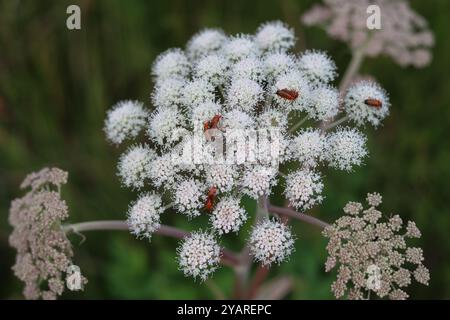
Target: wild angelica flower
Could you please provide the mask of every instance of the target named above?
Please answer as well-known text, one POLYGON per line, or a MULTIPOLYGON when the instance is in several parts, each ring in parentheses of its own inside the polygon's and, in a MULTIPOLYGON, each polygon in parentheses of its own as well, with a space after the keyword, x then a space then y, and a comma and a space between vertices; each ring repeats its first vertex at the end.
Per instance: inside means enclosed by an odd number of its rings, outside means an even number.
POLYGON ((186 56, 182 50, 178 49, 169 49, 158 56, 153 65, 152 69, 152 73, 156 78, 157 82, 158 81, 170 78, 183 78, 187 76, 190 71, 190 65, 188 60, 186 56))
POLYGON ((217 86, 222 84, 227 80, 224 76, 228 70, 228 64, 226 60, 220 55, 214 54, 216 55, 207 55, 201 58, 197 63, 194 69, 194 75, 199 78, 203 78, 207 80, 217 86))
POLYGON ((259 54, 259 50, 255 42, 253 37, 249 35, 240 34, 240 35, 229 38, 224 44, 223 49, 224 56, 232 63, 236 63, 240 60, 250 57, 254 57, 259 54))
POLYGON ((346 127, 344 128, 339 128, 328 136, 328 149, 327 156, 329 164, 331 167, 347 171, 351 171, 354 166, 360 166, 364 158, 368 153, 365 146, 366 138, 363 134, 355 129, 346 127))
POLYGON ((215 100, 214 88, 213 84, 206 79, 200 78, 195 78, 191 81, 187 82, 183 90, 183 95, 182 100, 184 107, 190 110, 196 106, 202 103, 209 102, 214 102, 215 100))
POLYGON ((255 81, 248 79, 236 79, 230 86, 227 90, 227 103, 230 108, 241 110, 245 112, 251 112, 254 108, 263 98, 263 88, 255 81))
POLYGON ((139 238, 146 238, 150 240, 152 235, 160 226, 160 216, 164 210, 162 206, 162 200, 160 196, 154 193, 148 193, 140 196, 138 200, 131 205, 128 211, 127 220, 131 233, 135 235, 139 238))
POLYGON ((323 121, 328 119, 333 118, 338 114, 340 101, 338 89, 327 85, 322 85, 313 89, 311 93, 311 105, 307 108, 307 112, 310 118, 323 121))
POLYGON ((149 176, 152 183, 155 187, 159 187, 163 185, 171 186, 175 181, 175 177, 179 171, 179 167, 172 159, 172 154, 169 153, 155 158, 150 165, 149 170, 149 176))
POLYGON ((310 95, 312 86, 308 82, 303 73, 294 70, 294 71, 287 73, 283 74, 277 78, 273 90, 273 97, 278 104, 287 112, 292 111, 304 111, 310 105, 310 101, 311 97, 310 95), (297 98, 293 100, 288 100, 281 97, 276 93, 284 89, 292 90, 299 94, 297 98))
POLYGON ((262 82, 264 74, 263 65, 261 61, 258 57, 250 57, 241 60, 236 63, 232 68, 230 72, 230 76, 233 80, 237 80, 242 79, 249 80, 257 82, 262 82))
POLYGON ((230 129, 231 132, 232 130, 233 129, 248 129, 254 127, 255 123, 255 119, 245 112, 235 109, 225 113, 223 124, 224 128, 230 129))
POLYGON ((205 190, 206 189, 203 184, 198 181, 194 179, 188 179, 182 181, 175 186, 173 191, 174 193, 174 202, 176 207, 178 211, 186 215, 191 218, 200 215, 199 209, 202 208, 204 202, 205 190))
POLYGON ((317 204, 322 202, 323 198, 322 194, 323 184, 320 175, 313 171, 306 169, 302 169, 289 174, 286 179, 286 185, 285 194, 291 205, 297 209, 302 211, 307 210, 317 204))
POLYGON ((258 46, 262 51, 283 52, 293 48, 295 44, 295 36, 293 30, 286 25, 279 21, 273 21, 261 25, 256 32, 255 41, 258 46))
POLYGON ((270 83, 279 76, 295 68, 295 64, 296 62, 295 57, 289 54, 277 52, 269 54, 264 58, 263 63, 265 73, 270 83))
POLYGON ((315 167, 318 163, 326 158, 327 146, 328 148, 327 140, 324 136, 319 129, 314 129, 308 128, 300 131, 292 140, 289 145, 290 156, 296 160, 298 160, 302 166, 307 167, 315 167))
POLYGON ((184 124, 185 120, 178 107, 173 106, 168 108, 160 108, 155 111, 151 116, 149 121, 148 134, 154 141, 160 145, 164 145, 167 143, 169 146, 173 141, 173 133, 180 125, 184 124))
POLYGON ((366 81, 361 81, 350 87, 345 96, 344 103, 344 108, 349 117, 358 125, 362 125, 366 122, 370 123, 376 128, 380 123, 389 113, 390 104, 386 93, 377 83, 366 81))
POLYGON ((217 53, 223 46, 223 45, 227 40, 227 38, 223 31, 218 29, 204 29, 192 37, 192 38, 187 45, 187 50, 188 56, 192 59, 196 59, 202 56, 217 53))
POLYGON ((167 79, 161 80, 156 84, 156 88, 152 94, 152 101, 154 105, 159 106, 163 108, 169 108, 173 106, 180 106, 182 101, 182 91, 186 84, 186 80, 177 78, 169 78, 167 79))
POLYGON ((294 240, 290 228, 284 224, 276 220, 266 220, 256 225, 253 229, 249 240, 250 246, 250 251, 255 260, 256 261, 261 263, 265 266, 269 266, 273 263, 280 263, 287 259, 294 250, 293 246, 294 240))
POLYGON ((150 177, 149 171, 152 160, 156 157, 156 153, 146 145, 136 145, 129 149, 126 153, 122 155, 119 161, 118 168, 118 174, 122 181, 125 186, 130 187, 137 189, 144 187, 144 181, 150 177))
POLYGON ((178 256, 178 260, 180 268, 186 276, 190 276, 194 278, 199 278, 204 281, 209 278, 214 271, 218 268, 221 256, 221 248, 212 234, 200 231, 191 233, 182 243, 177 250, 178 256))
MULTIPOLYGON (((73 253, 71 245, 60 225, 68 216, 68 209, 65 201, 61 199, 59 190, 67 181, 67 173, 57 168, 46 168, 38 172, 30 174, 21 185, 21 189, 32 188, 23 198, 16 199, 12 202, 9 215, 9 222, 14 228, 9 239, 10 245, 17 250, 16 261, 12 269, 17 277, 25 283, 23 293, 26 299, 55 299, 64 292, 64 278, 68 269, 72 264, 73 253)), ((80 290, 87 281, 84 277, 80 276, 80 290)))
MULTIPOLYGON (((144 194, 162 193, 173 199, 174 210, 190 219, 202 215, 209 215, 213 229, 220 234, 239 230, 247 215, 238 205, 244 196, 256 199, 267 196, 277 184, 281 166, 289 162, 288 168, 299 168, 287 173, 285 197, 300 210, 307 210, 320 203, 324 195, 320 169, 328 167, 350 171, 362 162, 367 153, 365 137, 355 129, 330 127, 319 130, 319 122, 340 115, 340 94, 332 82, 337 77, 335 64, 327 54, 319 51, 308 51, 296 56, 290 50, 296 43, 291 29, 278 22, 271 22, 260 27, 255 35, 226 36, 222 31, 213 29, 202 30, 190 40, 185 50, 172 49, 161 54, 153 65, 154 87, 152 94, 154 109, 149 116, 145 115, 141 128, 145 126, 152 151, 150 156, 141 150, 132 157, 131 151, 127 151, 120 162, 120 176, 127 181, 125 185, 134 188, 140 187, 144 194), (141 160, 124 161, 133 158, 141 160)), ((277 253, 279 257, 265 258, 267 262, 280 261, 282 254, 277 253)), ((156 220, 149 220, 153 228, 156 220)), ((373 121, 365 115, 364 121, 373 121)), ((281 226, 275 230, 284 230, 281 226)), ((353 112, 350 107, 346 112, 353 112)))
POLYGON ((192 108, 191 115, 192 121, 194 125, 198 123, 203 124, 206 118, 207 119, 212 119, 215 115, 220 114, 222 114, 223 106, 216 102, 214 102, 210 101, 212 102, 207 102, 197 105, 192 108))
POLYGON ((112 107, 112 110, 108 112, 104 130, 105 130, 106 134, 108 140, 116 144, 120 144, 126 139, 131 138, 135 138, 144 127, 146 123, 148 115, 147 111, 143 109, 143 104, 136 101, 121 101, 112 107))
POLYGON ((407 0, 324 0, 324 5, 316 5, 303 15, 302 20, 307 25, 318 25, 324 28, 328 34, 332 37, 345 42, 354 50, 362 47, 366 55, 373 57, 381 54, 390 56, 394 61, 402 66, 413 65, 417 67, 427 66, 431 59, 430 49, 434 43, 433 33, 429 29, 425 19, 412 10, 407 0), (380 7, 381 15, 381 28, 373 30, 367 29, 367 9, 370 5, 376 5, 380 7))
POLYGON ((206 167, 206 181, 209 186, 213 186, 217 188, 222 192, 228 192, 232 190, 236 186, 237 180, 239 173, 233 165, 219 164, 214 165, 206 167))
POLYGON ((261 166, 256 166, 252 168, 247 170, 246 170, 243 176, 241 183, 242 188, 243 188, 242 192, 247 195, 255 199, 257 199, 264 195, 269 195, 272 187, 275 183, 276 172, 273 168, 269 167, 261 166))
POLYGON ((221 200, 217 204, 213 211, 210 219, 213 227, 220 234, 228 233, 233 232, 237 232, 243 224, 247 219, 246 211, 240 207, 240 201, 238 198, 230 197, 226 197, 221 200))
POLYGON ((334 80, 337 75, 336 70, 336 66, 334 62, 326 53, 319 51, 310 51, 308 50, 300 56, 299 61, 299 68, 308 79, 314 83, 328 83, 334 80))
POLYGON ((381 298, 386 297, 393 299, 405 299, 409 296, 403 289, 411 284, 413 277, 417 282, 428 285, 429 279, 429 271, 423 264, 423 254, 422 249, 414 247, 408 247, 406 243, 407 238, 420 238, 420 232, 413 222, 408 222, 406 229, 402 220, 397 214, 388 219, 382 220, 382 213, 375 207, 381 204, 381 196, 377 194, 368 194, 367 199, 370 207, 364 210, 363 205, 359 203, 351 202, 346 205, 344 209, 345 215, 337 220, 334 224, 326 228, 323 233, 329 240, 327 248, 329 256, 325 265, 327 272, 334 268, 338 268, 338 276, 331 288, 337 299, 345 295, 350 299, 362 299, 366 297, 366 293, 371 291, 381 298))

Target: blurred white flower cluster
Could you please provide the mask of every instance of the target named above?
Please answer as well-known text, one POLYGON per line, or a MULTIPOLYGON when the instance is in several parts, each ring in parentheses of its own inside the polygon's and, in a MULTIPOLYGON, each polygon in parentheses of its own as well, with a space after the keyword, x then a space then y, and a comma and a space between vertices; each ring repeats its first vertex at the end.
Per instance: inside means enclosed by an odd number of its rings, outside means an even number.
MULTIPOLYGON (((254 35, 244 34, 229 36, 217 29, 206 29, 193 36, 185 49, 170 49, 158 56, 153 65, 154 89, 152 95, 153 111, 145 109, 140 102, 126 101, 117 103, 107 115, 105 129, 108 140, 117 145, 144 132, 138 144, 130 147, 121 158, 118 165, 119 176, 126 187, 146 192, 130 207, 128 220, 131 232, 139 237, 149 238, 158 227, 161 213, 170 206, 190 219, 202 215, 210 216, 210 230, 194 233, 185 240, 178 251, 180 266, 185 274, 204 279, 213 272, 221 259, 217 236, 239 230, 247 220, 252 220, 242 206, 241 200, 244 196, 256 199, 269 196, 275 185, 282 181, 285 188, 285 195, 292 206, 301 211, 307 210, 320 203, 324 197, 322 176, 318 170, 327 166, 341 170, 349 171, 363 163, 367 154, 365 136, 355 127, 320 127, 320 123, 341 115, 359 127, 367 123, 377 127, 388 114, 390 105, 386 93, 378 84, 366 82, 357 83, 345 94, 339 93, 333 82, 337 76, 336 65, 326 53, 319 51, 307 51, 297 55, 291 52, 296 42, 294 31, 279 21, 262 24, 254 35), (284 168, 289 172, 281 174, 284 168)), ((254 226, 249 243, 254 259, 265 265, 285 260, 293 249, 293 238, 289 228, 277 220, 264 220, 254 226)))
POLYGON ((374 57, 382 54, 390 57, 401 66, 411 65, 418 68, 428 65, 432 58, 431 49, 434 44, 434 36, 425 19, 413 10, 407 0, 323 0, 323 4, 316 4, 302 16, 302 22, 306 25, 316 25, 322 27, 329 36, 347 43, 353 50, 364 47, 364 52, 367 56, 374 57), (367 9, 370 5, 377 5, 380 9, 381 28, 377 30, 368 30, 367 25, 368 16, 367 9))

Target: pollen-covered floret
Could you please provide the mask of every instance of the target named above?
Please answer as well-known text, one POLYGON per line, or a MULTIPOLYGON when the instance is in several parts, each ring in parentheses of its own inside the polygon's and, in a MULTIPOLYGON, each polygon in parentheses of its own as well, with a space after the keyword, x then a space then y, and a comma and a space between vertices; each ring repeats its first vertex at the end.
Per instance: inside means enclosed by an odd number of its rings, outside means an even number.
POLYGON ((227 129, 241 129, 252 128, 255 124, 255 122, 253 118, 248 113, 238 110, 234 109, 230 111, 225 113, 223 120, 223 126, 227 129))
POLYGON ((252 36, 248 35, 241 34, 237 36, 230 37, 228 41, 224 44, 223 49, 223 54, 229 61, 234 63, 245 58, 257 56, 259 52, 258 48, 252 36))
POLYGON ((239 172, 235 165, 219 164, 214 164, 206 168, 206 183, 211 186, 218 188, 222 192, 227 192, 231 191, 236 184, 236 180, 238 176, 239 172))
POLYGON ((148 118, 148 112, 143 108, 143 104, 137 101, 132 101, 128 100, 119 102, 111 108, 113 109, 108 112, 105 122, 105 127, 104 129, 108 140, 116 144, 120 144, 126 139, 135 138, 145 126, 148 118))
POLYGON ((232 232, 237 232, 243 224, 247 219, 246 211, 240 206, 240 199, 233 197, 229 196, 220 200, 220 201, 216 206, 213 211, 210 218, 213 228, 220 234, 226 234, 232 232))
POLYGON ((290 228, 277 220, 267 220, 260 223, 253 228, 249 241, 250 247, 250 252, 256 261, 261 263, 265 266, 269 266, 273 263, 277 263, 279 264, 288 258, 294 249, 293 245, 294 241, 290 228))
POLYGON ((154 106, 164 108, 168 108, 174 106, 180 106, 182 101, 182 90, 185 86, 187 82, 183 79, 177 78, 169 78, 157 82, 155 86, 151 97, 153 102, 154 106))
POLYGON ((118 164, 118 173, 124 185, 131 188, 137 189, 141 189, 144 185, 145 180, 150 177, 149 171, 152 160, 156 157, 156 153, 146 145, 137 145, 132 147, 124 154, 121 157, 118 164))
POLYGON ((169 49, 158 56, 153 64, 152 73, 156 78, 157 81, 169 78, 178 77, 184 78, 189 74, 190 70, 190 64, 186 56, 182 50, 178 49, 169 49))
POLYGON ((339 110, 340 101, 339 92, 336 88, 326 85, 321 85, 314 89, 311 94, 311 106, 307 110, 309 117, 313 119, 323 121, 334 117, 338 114, 339 110))
POLYGON ((152 235, 160 226, 160 216, 164 210, 162 206, 162 200, 160 196, 154 193, 148 193, 140 196, 138 200, 131 205, 127 214, 127 222, 131 232, 133 234, 138 238, 146 238, 150 240, 152 235))
POLYGON ((158 108, 152 115, 149 121, 148 134, 155 142, 162 146, 169 145, 174 142, 179 138, 176 129, 185 125, 186 119, 180 111, 180 109, 175 106, 168 108, 158 108))
POLYGON ((255 81, 244 78, 234 80, 227 91, 227 102, 228 108, 240 110, 247 112, 252 112, 255 107, 263 98, 263 88, 255 81))
POLYGON ((279 21, 274 21, 263 24, 259 27, 256 34, 255 40, 260 49, 264 51, 274 51, 283 52, 288 50, 292 48, 295 44, 295 36, 293 30, 281 22, 279 21))
POLYGON ((257 200, 260 196, 269 195, 272 187, 275 184, 277 171, 272 167, 264 166, 256 165, 258 166, 251 167, 246 170, 241 181, 242 192, 247 195, 257 200))
POLYGON ((286 53, 275 52, 275 53, 268 54, 265 58, 263 62, 265 74, 268 79, 266 80, 272 81, 276 78, 282 74, 286 73, 294 68, 295 60, 294 56, 286 53))
POLYGON ((366 137, 357 129, 345 127, 347 128, 339 128, 328 136, 328 151, 327 156, 329 164, 331 167, 347 171, 351 171, 354 166, 358 166, 362 164, 364 158, 368 153, 365 145, 366 143, 366 137))
POLYGON ((187 53, 191 59, 196 59, 202 56, 218 52, 222 48, 223 44, 227 41, 227 37, 222 30, 218 29, 204 29, 193 36, 187 45, 187 53))
POLYGON ((256 57, 249 57, 239 61, 231 68, 230 73, 231 81, 233 82, 239 79, 247 79, 259 82, 263 80, 263 65, 260 59, 256 57))
POLYGON ((226 60, 220 55, 213 54, 215 55, 208 55, 201 58, 196 65, 194 71, 194 75, 197 77, 202 78, 210 82, 214 85, 217 86, 222 84, 226 81, 226 77, 224 75, 228 70, 228 65, 226 60))
POLYGON ((288 175, 286 179, 286 185, 285 194, 291 205, 297 209, 303 211, 312 208, 313 206, 322 202, 323 198, 322 194, 323 186, 322 180, 319 174, 309 169, 302 169, 288 175))
POLYGON ((302 130, 294 137, 289 145, 289 155, 294 159, 299 161, 302 166, 307 167, 315 167, 320 161, 324 160, 327 148, 327 140, 324 136, 319 129, 312 129, 311 128, 302 130))
POLYGON ((160 187, 164 185, 166 188, 171 186, 175 182, 177 174, 180 170, 178 165, 173 161, 171 152, 157 157, 151 162, 149 170, 149 176, 150 180, 155 187, 160 187))
POLYGON ((390 102, 384 89, 374 82, 366 81, 361 81, 351 87, 346 94, 344 101, 344 108, 350 119, 354 121, 358 125, 362 125, 366 122, 370 123, 376 128, 380 123, 389 113, 390 102))
POLYGON ((214 87, 212 83, 205 79, 201 78, 195 78, 195 79, 187 83, 185 87, 184 87, 182 99, 184 106, 189 110, 202 103, 209 102, 214 102, 215 100, 214 87))
POLYGON ((186 276, 190 276, 196 279, 198 278, 202 281, 208 279, 217 268, 220 262, 221 254, 221 248, 212 234, 206 232, 198 231, 190 234, 177 249, 179 266, 185 275, 186 276))
POLYGON ((200 215, 200 209, 202 208, 206 193, 204 185, 198 181, 194 179, 190 178, 191 179, 185 179, 173 186, 173 192, 175 208, 177 209, 177 211, 186 215, 190 218, 195 217, 200 215))
POLYGON ((326 53, 319 51, 314 51, 308 50, 299 57, 298 65, 300 69, 308 79, 314 83, 328 83, 334 80, 337 75, 336 70, 336 66, 334 62, 326 53))

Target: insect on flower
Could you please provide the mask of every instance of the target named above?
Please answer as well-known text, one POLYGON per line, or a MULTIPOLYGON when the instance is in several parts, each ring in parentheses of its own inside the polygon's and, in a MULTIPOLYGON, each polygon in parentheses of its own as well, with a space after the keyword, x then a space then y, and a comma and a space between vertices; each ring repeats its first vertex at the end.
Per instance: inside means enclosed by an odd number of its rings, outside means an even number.
POLYGON ((382 106, 382 102, 380 100, 371 98, 369 98, 365 100, 364 103, 369 106, 376 108, 381 108, 382 106))
POLYGON ((208 130, 212 129, 216 129, 221 130, 219 127, 219 123, 223 116, 219 114, 216 114, 212 119, 204 122, 203 125, 203 129, 208 140, 214 141, 214 136, 211 136, 211 133, 208 133, 208 130))
POLYGON ((217 193, 217 188, 213 187, 211 187, 208 192, 207 197, 207 199, 204 207, 206 211, 212 212, 215 200, 217 193))
POLYGON ((277 90, 276 94, 282 98, 289 100, 294 100, 298 98, 299 94, 297 91, 293 90, 285 89, 280 89, 282 90, 277 90))

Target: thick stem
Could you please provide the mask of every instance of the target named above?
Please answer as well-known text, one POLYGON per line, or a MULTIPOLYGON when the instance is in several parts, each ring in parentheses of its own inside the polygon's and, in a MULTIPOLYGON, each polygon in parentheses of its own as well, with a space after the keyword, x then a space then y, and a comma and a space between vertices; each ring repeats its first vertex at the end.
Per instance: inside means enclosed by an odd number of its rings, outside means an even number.
MULTIPOLYGON (((129 228, 126 221, 120 220, 103 220, 99 221, 94 221, 84 222, 63 226, 63 230, 67 233, 73 232, 74 233, 78 233, 90 231, 109 230, 117 230, 128 231, 129 228)), ((178 239, 183 239, 191 233, 181 230, 171 226, 161 225, 154 233, 158 235, 166 236, 178 239)), ((222 264, 230 266, 235 266, 239 261, 238 257, 232 252, 226 249, 222 249, 222 264)))
POLYGON ((303 213, 301 213, 289 208, 285 208, 274 206, 270 204, 268 204, 268 210, 271 212, 279 214, 295 219, 300 220, 313 225, 323 228, 330 226, 329 224, 319 219, 303 213))

